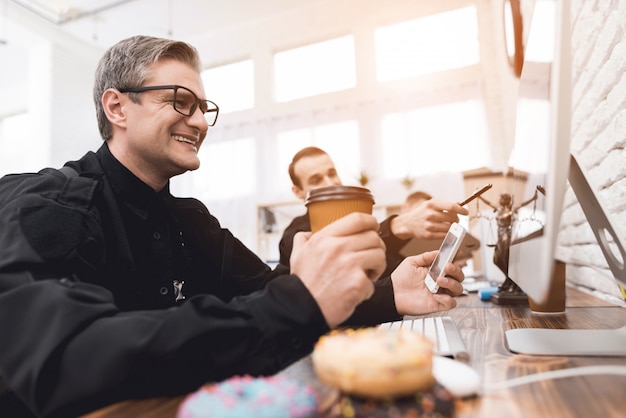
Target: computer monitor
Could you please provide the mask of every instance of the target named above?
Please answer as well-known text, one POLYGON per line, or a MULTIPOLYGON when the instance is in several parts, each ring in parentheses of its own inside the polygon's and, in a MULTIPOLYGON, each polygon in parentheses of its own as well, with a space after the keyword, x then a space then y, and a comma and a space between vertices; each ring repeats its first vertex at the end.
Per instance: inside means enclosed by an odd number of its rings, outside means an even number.
POLYGON ((540 0, 534 4, 535 9, 531 16, 527 39, 525 43, 525 58, 520 77, 516 113, 516 125, 514 146, 509 163, 515 177, 524 178, 525 182, 515 182, 515 185, 525 184, 524 190, 513 190, 514 206, 517 211, 509 255, 509 277, 533 300, 541 302, 547 299, 554 261, 559 228, 569 169, 571 109, 571 86, 569 2, 556 0, 540 0), (542 187, 547 194, 536 193, 538 186, 542 187), (535 198, 533 201, 523 207, 515 206, 535 198))
MULTIPOLYGON (((525 202, 533 198, 539 185, 545 189, 545 195, 539 193, 536 200, 518 210, 509 253, 509 277, 534 301, 542 302, 548 298, 552 283, 555 260, 560 259, 558 242, 561 216, 568 178, 589 221, 617 280, 625 285, 624 264, 625 256, 622 239, 616 233, 599 199, 587 182, 584 173, 570 152, 571 99, 570 0, 536 0, 534 7, 554 8, 554 55, 550 65, 540 65, 525 58, 520 78, 516 122, 515 143, 510 162, 515 174, 526 177, 525 190, 512 191, 516 202, 525 202), (549 83, 541 83, 540 71, 549 71, 549 83), (611 255, 616 247, 620 254, 611 255)), ((564 330, 529 328, 505 331, 508 348, 513 352, 541 355, 626 355, 626 326, 615 330, 564 330)), ((536 43, 545 44, 551 40, 534 27, 539 15, 533 13, 526 42, 526 57, 536 43)))

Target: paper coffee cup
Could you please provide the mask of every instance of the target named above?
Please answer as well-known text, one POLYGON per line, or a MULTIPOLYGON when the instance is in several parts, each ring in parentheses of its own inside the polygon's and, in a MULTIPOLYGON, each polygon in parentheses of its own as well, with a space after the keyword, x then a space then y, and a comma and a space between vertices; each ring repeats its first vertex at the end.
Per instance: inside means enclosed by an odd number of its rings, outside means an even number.
POLYGON ((372 213, 374 202, 373 196, 369 189, 360 187, 350 186, 329 186, 310 190, 305 200, 305 204, 308 209, 312 232, 316 232, 325 226, 334 221, 353 212, 372 213))

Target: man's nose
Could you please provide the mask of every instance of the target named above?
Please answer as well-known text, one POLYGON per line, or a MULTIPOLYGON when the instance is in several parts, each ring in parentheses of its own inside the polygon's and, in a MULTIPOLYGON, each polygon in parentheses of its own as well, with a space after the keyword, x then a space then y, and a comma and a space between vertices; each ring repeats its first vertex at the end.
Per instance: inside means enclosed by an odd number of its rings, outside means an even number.
POLYGON ((198 106, 195 110, 192 115, 187 117, 188 125, 196 127, 202 132, 207 132, 209 126, 205 116, 198 106))
POLYGON ((334 177, 326 176, 324 177, 323 186, 327 186, 338 185, 338 183, 336 182, 334 177))

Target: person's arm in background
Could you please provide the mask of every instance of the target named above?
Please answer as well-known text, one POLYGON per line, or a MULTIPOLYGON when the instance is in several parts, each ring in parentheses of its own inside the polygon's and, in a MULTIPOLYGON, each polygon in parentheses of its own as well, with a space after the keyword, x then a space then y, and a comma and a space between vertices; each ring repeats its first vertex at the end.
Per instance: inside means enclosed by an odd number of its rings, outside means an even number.
POLYGON ((426 240, 443 239, 449 228, 451 223, 460 221, 458 215, 467 215, 469 211, 456 203, 438 199, 428 199, 408 210, 397 215, 392 215, 380 224, 379 233, 386 246, 386 255, 387 267, 382 276, 389 276, 405 258, 400 252, 411 238, 426 240))
POLYGON ((443 239, 448 231, 451 223, 460 221, 458 215, 468 215, 468 210, 457 203, 434 198, 424 202, 404 213, 400 214, 392 220, 390 227, 391 232, 399 239, 408 239, 412 238, 425 239, 443 239))

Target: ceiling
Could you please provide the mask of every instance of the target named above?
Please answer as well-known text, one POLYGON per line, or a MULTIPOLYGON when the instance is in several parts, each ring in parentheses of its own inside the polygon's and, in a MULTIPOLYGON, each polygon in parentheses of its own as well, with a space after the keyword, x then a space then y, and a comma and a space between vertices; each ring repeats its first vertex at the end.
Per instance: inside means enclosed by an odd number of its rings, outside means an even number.
MULTIPOLYGON (((281 13, 300 7, 306 3, 311 4, 311 0, 114 0, 1 0, 4 18, 35 32, 53 26, 84 41, 101 47, 105 49, 119 40, 138 33, 166 37, 172 37, 190 42, 208 32, 281 13)), ((6 43, 11 42, 11 28, 5 25, 5 29, 0 36, 6 43)))
POLYGON ((8 87, 26 83, 28 78, 29 56, 38 45, 51 40, 64 45, 68 39, 77 40, 89 47, 96 47, 103 51, 120 40, 138 34, 174 38, 196 44, 196 39, 204 37, 211 32, 290 12, 294 9, 326 0, 110 0, 0 0, 0 91, 8 87))

